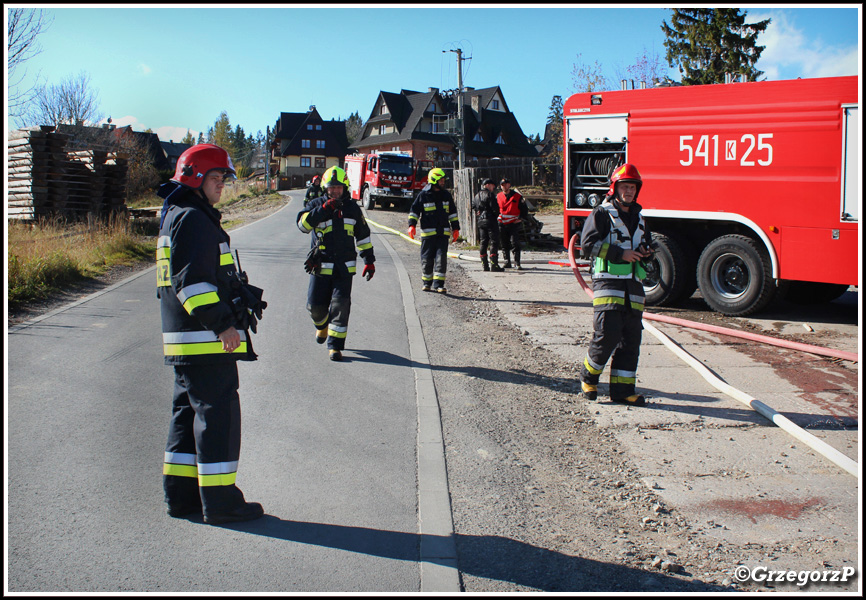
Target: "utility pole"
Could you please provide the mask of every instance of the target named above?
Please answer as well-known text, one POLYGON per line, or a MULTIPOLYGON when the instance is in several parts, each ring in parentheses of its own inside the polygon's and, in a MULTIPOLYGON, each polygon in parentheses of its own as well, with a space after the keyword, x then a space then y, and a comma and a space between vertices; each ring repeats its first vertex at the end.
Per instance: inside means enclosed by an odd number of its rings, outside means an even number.
POLYGON ((267 127, 266 132, 265 149, 265 181, 266 185, 265 187, 267 192, 271 191, 270 190, 270 180, 269 176, 270 160, 270 155, 271 151, 270 146, 270 130, 268 125, 267 127))
POLYGON ((463 112, 464 114, 463 97, 462 66, 462 61, 467 59, 462 58, 462 49, 458 48, 449 51, 457 53, 458 69, 458 79, 457 100, 459 131, 457 134, 458 142, 458 169, 464 169, 465 152, 464 124, 463 112))

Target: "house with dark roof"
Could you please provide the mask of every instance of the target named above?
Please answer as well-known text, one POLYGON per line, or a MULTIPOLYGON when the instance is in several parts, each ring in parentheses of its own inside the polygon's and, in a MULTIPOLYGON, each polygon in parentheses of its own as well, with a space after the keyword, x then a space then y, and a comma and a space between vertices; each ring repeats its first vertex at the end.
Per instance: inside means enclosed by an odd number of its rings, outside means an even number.
POLYGON ((277 190, 303 187, 316 174, 321 175, 326 169, 335 166, 341 166, 349 147, 345 121, 324 121, 316 110, 313 105, 307 113, 292 113, 282 112, 273 129, 274 133, 270 148, 270 170, 276 181, 277 190))
POLYGON ((177 161, 184 151, 192 147, 190 144, 176 143, 171 140, 168 142, 161 141, 160 144, 164 154, 172 170, 176 169, 177 161))
MULTIPOLYGON (((360 138, 351 146, 351 150, 362 153, 382 151, 397 151, 407 153, 418 159, 448 160, 457 158, 457 95, 453 93, 442 93, 436 88, 428 88, 427 92, 404 90, 398 93, 380 91, 369 118, 365 123, 360 138)), ((465 142, 464 153, 466 162, 484 158, 536 157, 537 150, 527 139, 513 113, 509 110, 500 87, 482 89, 466 88, 463 95, 463 114, 465 142)))

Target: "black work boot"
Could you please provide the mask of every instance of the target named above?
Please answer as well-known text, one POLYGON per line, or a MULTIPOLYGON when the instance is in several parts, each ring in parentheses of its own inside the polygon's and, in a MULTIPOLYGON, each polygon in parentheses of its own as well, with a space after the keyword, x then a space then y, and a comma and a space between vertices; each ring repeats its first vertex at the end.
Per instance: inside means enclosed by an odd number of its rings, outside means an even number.
POLYGON ((515 268, 518 270, 522 270, 522 267, 520 261, 520 252, 516 250, 514 252, 514 260, 515 268))
POLYGON ((264 514, 261 504, 254 502, 246 502, 231 510, 216 513, 210 512, 205 512, 203 518, 204 522, 210 524, 219 524, 252 520, 262 517, 264 514))
POLYGON ((503 268, 498 264, 498 256, 496 255, 492 255, 490 261, 491 259, 491 268, 493 272, 502 272, 503 268))
POLYGON ((488 271, 491 269, 490 268, 487 256, 482 256, 481 258, 483 269, 483 271, 488 271))
POLYGON ((503 265, 503 268, 512 268, 512 265, 510 259, 510 252, 505 252, 504 255, 505 257, 505 261, 503 265))

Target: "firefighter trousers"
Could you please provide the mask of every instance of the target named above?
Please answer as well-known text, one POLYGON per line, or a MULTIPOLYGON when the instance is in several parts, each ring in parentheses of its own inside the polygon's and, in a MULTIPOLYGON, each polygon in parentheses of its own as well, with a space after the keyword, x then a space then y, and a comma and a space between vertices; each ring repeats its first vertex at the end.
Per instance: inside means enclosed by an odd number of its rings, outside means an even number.
POLYGON ((594 331, 585 360, 581 368, 581 381, 597 386, 601 374, 607 362, 611 359, 610 380, 610 398, 623 399, 635 393, 636 373, 639 358, 642 333, 642 311, 629 308, 623 309, 596 310, 594 314, 594 331))
POLYGON ((422 281, 425 286, 430 285, 433 290, 444 288, 447 270, 447 255, 450 236, 437 234, 421 238, 421 253, 422 281))
POLYGON ((307 307, 316 328, 321 330, 328 327, 327 348, 333 350, 344 350, 351 306, 352 276, 337 277, 331 276, 311 275, 308 291, 307 307))
POLYGON ((510 263, 510 252, 513 250, 515 264, 520 264, 520 255, 521 251, 520 234, 522 227, 522 222, 518 222, 511 224, 500 224, 501 238, 501 245, 506 263, 510 263))
POLYGON ((200 503, 206 513, 218 513, 232 510, 245 503, 243 494, 235 485, 241 441, 241 422, 237 362, 219 364, 175 366, 175 384, 169 433, 166 447, 163 482, 166 503, 176 506, 194 506, 200 503))
POLYGON ((488 255, 488 246, 490 251, 489 255, 494 263, 498 263, 498 255, 500 243, 500 233, 498 223, 494 222, 491 226, 490 224, 483 226, 479 225, 479 230, 480 244, 479 251, 481 259, 486 259, 488 255))

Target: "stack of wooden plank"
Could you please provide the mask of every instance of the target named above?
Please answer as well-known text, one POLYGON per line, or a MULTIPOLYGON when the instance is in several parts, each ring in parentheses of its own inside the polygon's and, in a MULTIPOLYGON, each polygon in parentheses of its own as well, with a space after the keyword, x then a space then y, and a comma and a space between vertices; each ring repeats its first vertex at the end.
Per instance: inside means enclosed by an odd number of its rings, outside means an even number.
POLYGON ((9 218, 33 220, 58 216, 68 219, 83 219, 89 215, 102 216, 125 209, 126 201, 128 162, 127 155, 102 149, 67 149, 70 136, 56 132, 53 125, 23 129, 11 132, 8 139, 8 160, 9 164, 7 205, 9 218))

